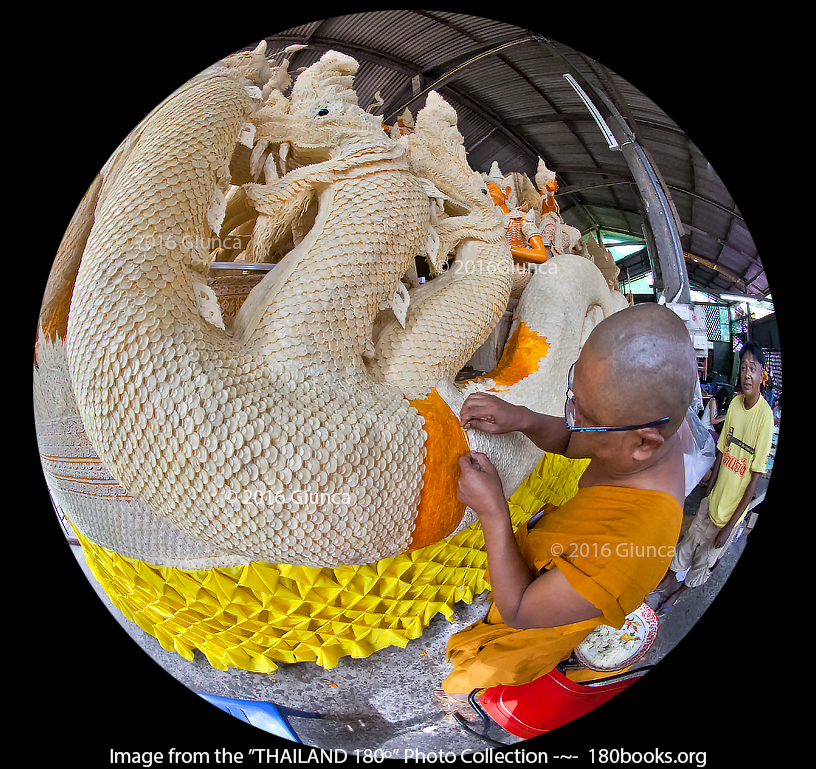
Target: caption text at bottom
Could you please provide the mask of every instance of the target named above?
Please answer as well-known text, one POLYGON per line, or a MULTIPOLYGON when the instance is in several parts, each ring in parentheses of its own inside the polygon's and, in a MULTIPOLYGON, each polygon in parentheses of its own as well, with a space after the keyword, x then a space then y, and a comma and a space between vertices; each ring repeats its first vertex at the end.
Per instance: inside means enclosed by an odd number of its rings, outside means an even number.
POLYGON ((504 751, 497 750, 475 751, 424 751, 412 749, 396 749, 392 750, 370 749, 349 751, 298 747, 285 749, 251 748, 245 752, 220 749, 213 751, 185 751, 172 748, 168 751, 110 751, 110 765, 126 765, 146 767, 161 765, 200 765, 212 763, 218 765, 341 764, 349 761, 359 764, 379 764, 385 761, 402 760, 406 762, 437 764, 531 764, 568 763, 572 760, 582 758, 590 764, 659 765, 666 764, 706 767, 706 751, 630 750, 619 748, 586 750, 583 755, 551 754, 545 751, 517 748, 504 751))

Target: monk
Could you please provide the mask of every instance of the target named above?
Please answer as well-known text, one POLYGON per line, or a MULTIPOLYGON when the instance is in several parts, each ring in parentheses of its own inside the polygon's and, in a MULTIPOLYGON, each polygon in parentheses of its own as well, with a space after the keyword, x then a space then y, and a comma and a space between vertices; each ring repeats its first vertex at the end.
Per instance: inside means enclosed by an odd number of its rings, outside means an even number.
POLYGON ((685 326, 677 315, 661 305, 645 304, 627 308, 604 319, 590 334, 568 376, 564 418, 540 414, 484 392, 469 395, 459 415, 462 427, 497 434, 520 431, 543 450, 572 458, 590 458, 576 495, 561 507, 547 506, 514 534, 501 480, 486 455, 474 451, 461 458, 457 498, 474 510, 484 530, 492 604, 485 618, 449 638, 446 658, 454 665, 437 696, 461 700, 474 690, 501 684, 523 685, 553 670, 599 624, 622 627, 626 615, 639 607, 665 574, 679 537, 684 499, 684 460, 678 432, 693 398, 697 376, 696 356, 685 326))

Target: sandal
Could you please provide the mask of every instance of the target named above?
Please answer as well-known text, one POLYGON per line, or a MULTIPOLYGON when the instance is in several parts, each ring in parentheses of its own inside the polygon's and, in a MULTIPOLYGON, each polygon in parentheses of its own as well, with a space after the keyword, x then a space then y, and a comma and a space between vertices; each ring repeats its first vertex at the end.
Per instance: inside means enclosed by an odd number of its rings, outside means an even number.
MULTIPOLYGON (((476 722, 481 720, 480 716, 470 705, 468 701, 468 695, 460 693, 454 694, 447 693, 440 687, 435 687, 433 691, 433 696, 443 707, 447 714, 451 715, 457 713, 466 720, 470 722, 476 722)), ((474 698, 478 701, 479 695, 474 698)))

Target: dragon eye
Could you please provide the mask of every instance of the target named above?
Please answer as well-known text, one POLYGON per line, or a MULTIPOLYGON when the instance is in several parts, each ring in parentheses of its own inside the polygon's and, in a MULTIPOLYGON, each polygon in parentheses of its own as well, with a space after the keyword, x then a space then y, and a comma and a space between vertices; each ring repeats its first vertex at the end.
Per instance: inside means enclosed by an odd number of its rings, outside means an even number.
POLYGON ((318 116, 324 116, 328 114, 329 114, 329 109, 324 107, 324 108, 319 109, 317 113, 318 116))

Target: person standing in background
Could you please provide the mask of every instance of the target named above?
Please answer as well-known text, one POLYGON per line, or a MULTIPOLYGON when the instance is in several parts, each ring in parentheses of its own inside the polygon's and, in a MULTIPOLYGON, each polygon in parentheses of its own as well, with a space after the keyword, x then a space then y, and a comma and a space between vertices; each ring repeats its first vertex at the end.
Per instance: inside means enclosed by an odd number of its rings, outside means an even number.
POLYGON ((687 588, 697 587, 705 583, 718 560, 722 556, 735 528, 754 496, 757 484, 765 469, 773 435, 774 421, 770 406, 761 395, 765 361, 761 348, 755 342, 747 342, 740 352, 740 375, 741 393, 732 399, 717 445, 718 453, 699 509, 688 531, 675 552, 669 571, 652 594, 649 602, 656 610, 666 610, 676 602, 687 588), (677 573, 687 571, 682 582, 678 582, 677 573))

